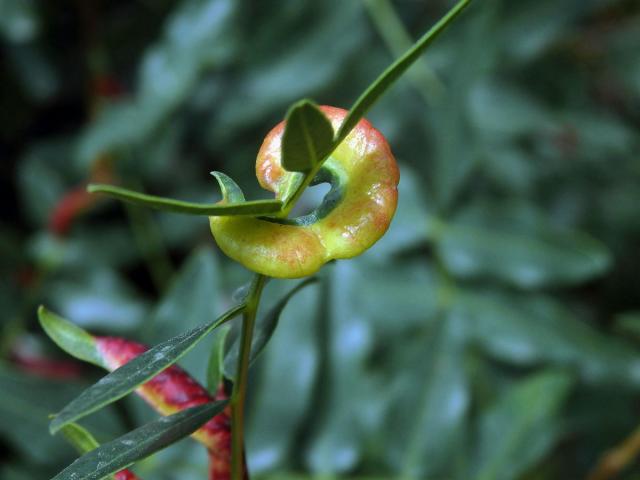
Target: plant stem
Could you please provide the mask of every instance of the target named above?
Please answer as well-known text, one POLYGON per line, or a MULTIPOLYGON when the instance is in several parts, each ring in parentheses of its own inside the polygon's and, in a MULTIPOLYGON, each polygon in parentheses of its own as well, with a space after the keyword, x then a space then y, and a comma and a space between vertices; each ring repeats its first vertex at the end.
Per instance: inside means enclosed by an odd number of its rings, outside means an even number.
POLYGON ((240 344, 240 349, 231 402, 232 410, 232 461, 231 468, 233 480, 241 480, 249 476, 244 470, 244 409, 246 397, 251 346, 256 316, 263 288, 268 277, 260 274, 255 274, 245 303, 240 344))
POLYGON ((587 480, 608 480, 617 477, 619 473, 635 461, 640 451, 640 427, 637 427, 631 434, 618 445, 603 454, 599 461, 587 477, 587 480))
MULTIPOLYGON (((390 0, 365 0, 364 4, 376 28, 393 55, 400 57, 405 51, 409 50, 414 43, 395 10, 390 0)), ((432 105, 440 99, 446 88, 438 77, 431 69, 423 57, 415 61, 412 69, 407 70, 407 76, 424 99, 428 105, 432 105)))

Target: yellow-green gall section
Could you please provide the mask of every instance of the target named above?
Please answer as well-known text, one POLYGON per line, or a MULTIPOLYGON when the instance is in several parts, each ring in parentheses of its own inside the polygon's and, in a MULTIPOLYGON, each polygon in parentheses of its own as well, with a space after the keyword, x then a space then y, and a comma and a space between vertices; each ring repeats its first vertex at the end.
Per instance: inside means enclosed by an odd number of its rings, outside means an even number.
MULTIPOLYGON (((388 229, 397 205, 398 167, 388 144, 380 132, 363 118, 325 162, 314 181, 318 183, 329 182, 332 187, 319 207, 309 215, 290 220, 237 216, 210 217, 210 227, 216 241, 223 252, 252 271, 276 278, 297 278, 315 274, 328 260, 353 258, 371 247, 388 229)), ((280 122, 266 137, 257 156, 256 175, 262 187, 275 193, 277 199, 283 199, 295 173, 284 170, 280 163, 281 145, 285 122, 280 122)), ((331 122, 334 132, 338 130, 348 111, 323 105, 321 110, 331 122)))

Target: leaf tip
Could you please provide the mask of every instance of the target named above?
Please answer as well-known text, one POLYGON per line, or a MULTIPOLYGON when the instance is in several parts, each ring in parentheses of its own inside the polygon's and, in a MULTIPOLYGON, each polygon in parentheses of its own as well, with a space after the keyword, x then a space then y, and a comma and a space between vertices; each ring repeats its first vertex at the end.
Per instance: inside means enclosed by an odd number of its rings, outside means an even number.
POLYGON ((50 332, 56 322, 55 314, 49 310, 44 306, 44 305, 40 304, 37 310, 37 314, 39 322, 41 326, 50 337, 50 332))
POLYGON ((245 198, 243 192, 233 179, 227 175, 219 171, 212 171, 210 173, 217 181, 223 197, 223 201, 227 203, 241 203, 245 201, 245 198))
POLYGON ((54 435, 58 432, 59 432, 63 425, 61 425, 59 419, 58 415, 53 414, 55 415, 50 415, 51 420, 49 424, 49 431, 50 435, 54 435))

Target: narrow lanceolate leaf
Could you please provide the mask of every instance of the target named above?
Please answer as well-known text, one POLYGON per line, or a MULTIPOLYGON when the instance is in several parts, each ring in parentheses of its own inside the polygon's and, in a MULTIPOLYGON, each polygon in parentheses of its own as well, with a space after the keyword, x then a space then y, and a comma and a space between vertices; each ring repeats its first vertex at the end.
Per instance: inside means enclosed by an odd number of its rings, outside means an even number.
MULTIPOLYGON (((62 432, 66 439, 78 450, 80 454, 85 454, 96 449, 100 445, 90 432, 78 424, 72 423, 65 426, 62 430, 62 432)), ((125 469, 107 477, 111 480, 140 480, 137 476, 130 471, 125 469)))
POLYGON ((449 272, 464 278, 489 277, 508 282, 520 288, 536 288, 552 286, 571 285, 590 280, 604 273, 611 265, 611 255, 605 245, 581 232, 554 226, 541 212, 532 205, 514 200, 499 204, 492 202, 478 202, 460 211, 446 223, 436 220, 434 224, 433 237, 438 254, 449 272))
MULTIPOLYGON (((447 478, 450 467, 455 461, 460 443, 465 434, 465 422, 471 401, 470 387, 465 368, 464 348, 465 344, 463 323, 467 320, 452 313, 428 331, 428 344, 415 350, 410 357, 414 365, 424 361, 424 367, 407 374, 418 394, 413 395, 409 388, 404 388, 396 393, 400 396, 393 400, 395 405, 390 417, 391 431, 389 441, 393 446, 389 450, 391 460, 397 456, 402 463, 403 478, 447 478)), ((415 346, 415 341, 411 346, 407 345, 407 350, 415 346)))
POLYGON ((73 356, 84 361, 103 367, 104 365, 97 349, 95 338, 90 334, 79 327, 48 310, 44 306, 40 306, 38 310, 38 315, 41 326, 50 338, 62 349, 73 356))
POLYGON ((209 204, 201 204, 145 194, 110 185, 92 184, 88 186, 89 193, 101 193, 133 204, 165 211, 195 215, 212 216, 258 216, 277 213, 282 209, 282 203, 277 200, 257 200, 227 204, 223 203, 209 204))
MULTIPOLYGON (((219 384, 214 397, 200 384, 178 365, 172 365, 136 389, 136 393, 143 399, 155 410, 161 414, 166 416, 193 406, 204 404, 216 400, 222 400, 226 398, 224 389, 219 384)), ((145 345, 122 338, 114 337, 97 337, 98 346, 105 359, 108 369, 112 371, 128 363, 148 350, 145 345)), ((216 417, 195 432, 192 437, 210 449, 218 448, 220 444, 220 420, 216 417)))
POLYGON ((571 375, 563 371, 549 370, 531 376, 516 384, 491 407, 480 416, 478 437, 475 443, 478 447, 474 465, 474 474, 466 476, 475 480, 506 480, 519 478, 533 466, 539 463, 560 438, 562 431, 561 410, 571 390, 573 382, 571 375))
POLYGON ((286 125, 282 140, 282 153, 281 164, 287 171, 305 172, 309 171, 329 154, 333 145, 334 132, 331 123, 311 100, 302 100, 293 105, 289 110, 286 117, 286 125))
POLYGON ((402 75, 421 55, 424 51, 471 2, 471 0, 460 0, 442 19, 427 32, 407 51, 383 72, 365 91, 357 100, 346 117, 337 135, 336 145, 341 143, 369 109, 402 75))
POLYGON ((99 447, 81 457, 51 480, 99 480, 111 474, 115 473, 187 436, 223 410, 227 403, 226 401, 218 401, 190 408, 170 416, 160 418, 99 447))
POLYGON ((107 375, 80 395, 66 406, 55 416, 50 425, 50 433, 55 433, 65 425, 84 417, 125 396, 176 362, 189 351, 212 330, 233 318, 243 311, 244 303, 230 309, 217 319, 209 323, 172 338, 150 349, 107 375))
MULTIPOLYGON (((272 336, 277 326, 280 317, 289 300, 298 292, 305 287, 317 281, 317 278, 312 277, 300 283, 293 288, 275 305, 265 315, 258 318, 253 335, 250 356, 250 362, 253 362, 262 351, 272 336)), ((231 379, 235 378, 239 349, 240 325, 236 324, 231 328, 231 332, 226 338, 224 359, 222 367, 225 376, 231 379)))

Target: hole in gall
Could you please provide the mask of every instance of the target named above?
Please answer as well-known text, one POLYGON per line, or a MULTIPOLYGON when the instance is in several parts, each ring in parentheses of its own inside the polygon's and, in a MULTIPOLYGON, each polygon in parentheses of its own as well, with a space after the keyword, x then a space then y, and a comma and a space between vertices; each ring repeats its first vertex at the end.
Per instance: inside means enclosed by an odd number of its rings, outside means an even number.
POLYGON ((330 191, 331 187, 330 183, 324 183, 307 188, 302 195, 290 214, 290 218, 297 218, 309 214, 321 204, 326 194, 330 191))

